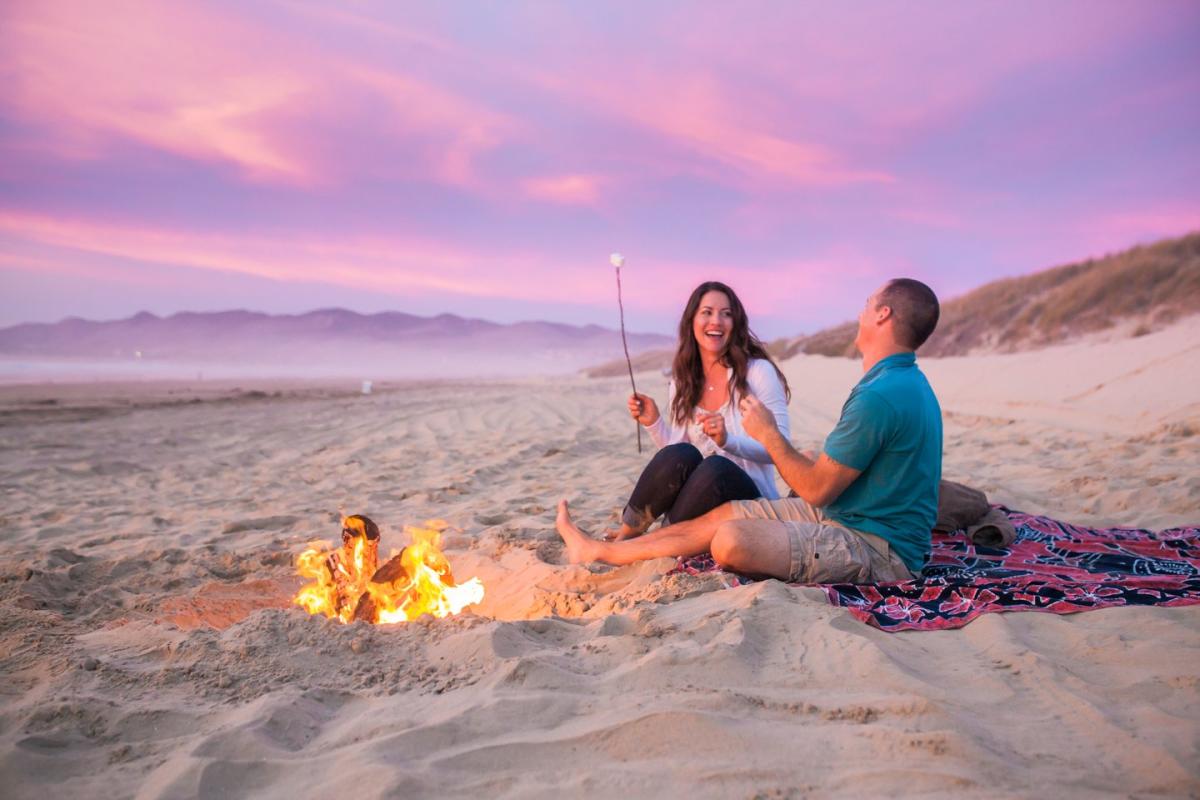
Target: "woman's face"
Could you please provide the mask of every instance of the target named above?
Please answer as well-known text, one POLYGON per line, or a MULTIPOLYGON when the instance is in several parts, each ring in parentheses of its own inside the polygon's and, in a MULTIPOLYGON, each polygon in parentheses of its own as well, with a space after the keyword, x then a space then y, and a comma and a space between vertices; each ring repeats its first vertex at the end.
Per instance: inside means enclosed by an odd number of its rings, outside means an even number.
POLYGON ((723 353, 728 343, 733 326, 732 310, 726 293, 714 290, 706 293, 702 296, 699 307, 693 319, 693 333, 700 349, 715 355, 723 353))

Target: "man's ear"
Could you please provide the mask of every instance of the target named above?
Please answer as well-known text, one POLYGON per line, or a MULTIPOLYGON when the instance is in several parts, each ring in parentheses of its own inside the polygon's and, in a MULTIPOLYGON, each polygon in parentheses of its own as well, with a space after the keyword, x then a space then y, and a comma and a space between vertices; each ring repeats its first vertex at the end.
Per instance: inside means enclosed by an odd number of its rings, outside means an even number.
POLYGON ((876 323, 881 324, 894 316, 893 311, 890 306, 885 305, 881 305, 876 308, 876 323))

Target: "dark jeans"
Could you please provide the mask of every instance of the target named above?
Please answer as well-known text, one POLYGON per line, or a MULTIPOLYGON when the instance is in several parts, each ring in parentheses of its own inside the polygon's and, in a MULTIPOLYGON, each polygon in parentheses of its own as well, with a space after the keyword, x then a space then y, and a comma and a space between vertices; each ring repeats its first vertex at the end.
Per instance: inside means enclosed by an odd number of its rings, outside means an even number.
POLYGON ((698 517, 730 500, 747 500, 761 497, 761 492, 745 471, 727 458, 717 455, 705 459, 696 447, 687 442, 666 446, 658 451, 643 471, 622 514, 622 522, 637 530, 644 530, 659 516, 666 515, 666 525, 698 517))

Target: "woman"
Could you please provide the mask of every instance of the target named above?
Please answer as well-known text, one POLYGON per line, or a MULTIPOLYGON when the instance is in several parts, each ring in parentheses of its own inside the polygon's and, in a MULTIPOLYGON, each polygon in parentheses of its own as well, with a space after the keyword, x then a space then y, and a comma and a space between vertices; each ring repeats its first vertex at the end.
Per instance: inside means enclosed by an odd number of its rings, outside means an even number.
POLYGON ((786 438, 789 434, 787 405, 790 395, 785 378, 749 327, 744 307, 732 289, 720 282, 704 282, 692 292, 679 323, 679 346, 673 361, 673 378, 668 391, 667 414, 661 413, 654 400, 645 394, 630 395, 628 409, 660 448, 642 473, 624 510, 621 527, 605 536, 612 541, 643 534, 654 520, 664 515, 666 524, 693 519, 730 500, 778 498, 773 462, 764 447, 744 432, 738 407, 740 396, 754 394, 774 414, 778 427, 786 438))

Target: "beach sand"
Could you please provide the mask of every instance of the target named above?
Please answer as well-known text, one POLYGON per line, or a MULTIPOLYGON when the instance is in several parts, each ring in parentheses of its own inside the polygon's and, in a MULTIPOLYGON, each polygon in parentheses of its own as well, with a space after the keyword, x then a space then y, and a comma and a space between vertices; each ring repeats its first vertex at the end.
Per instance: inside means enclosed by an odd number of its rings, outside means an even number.
MULTIPOLYGON (((793 797, 912 795, 975 797, 1195 795, 1200 792, 1200 608, 1120 608, 1063 616, 1033 613, 987 614, 960 630, 888 634, 869 627, 828 604, 820 590, 767 581, 724 591, 721 576, 665 575, 670 559, 621 568, 565 566, 553 523, 555 502, 567 496, 582 527, 598 531, 612 524, 650 450, 639 456, 624 405, 628 382, 571 378, 501 382, 380 384, 369 397, 338 383, 41 385, 0 388, 0 794, 7 798, 232 797, 793 797), (402 527, 437 517, 450 524, 444 541, 456 575, 485 581, 485 602, 457 618, 389 626, 339 625, 288 606, 298 585, 291 561, 310 539, 335 540, 342 513, 367 513, 384 528, 382 552, 403 546, 402 527)), ((1155 334, 1028 353, 922 361, 946 411, 945 473, 1012 507, 1084 524, 1162 527, 1200 522, 1200 316, 1155 334)), ((783 365, 792 385, 792 438, 801 447, 819 446, 861 370, 858 362, 801 356, 783 365)), ((647 373, 638 388, 664 398, 665 378, 647 373)))

